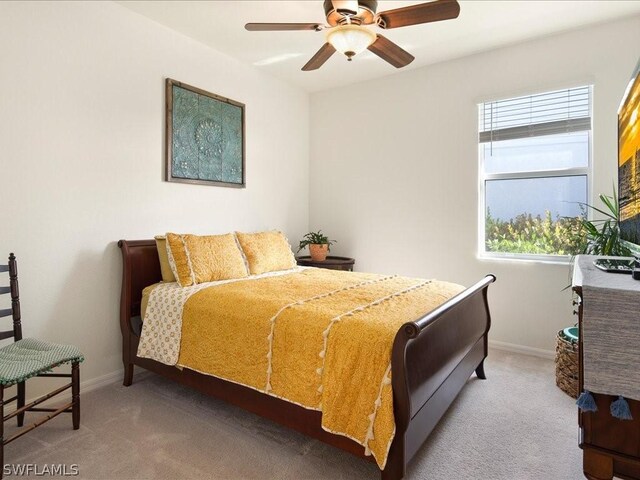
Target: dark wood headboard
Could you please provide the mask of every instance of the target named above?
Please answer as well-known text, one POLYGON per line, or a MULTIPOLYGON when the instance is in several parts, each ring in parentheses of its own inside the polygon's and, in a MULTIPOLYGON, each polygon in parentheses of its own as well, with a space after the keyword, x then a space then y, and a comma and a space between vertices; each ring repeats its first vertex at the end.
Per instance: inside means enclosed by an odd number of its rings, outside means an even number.
POLYGON ((121 308, 120 312, 122 328, 130 328, 130 318, 140 315, 140 307, 142 295, 142 290, 146 287, 162 280, 159 260, 155 240, 120 240, 117 245, 122 249, 123 261, 123 275, 121 297, 121 308))

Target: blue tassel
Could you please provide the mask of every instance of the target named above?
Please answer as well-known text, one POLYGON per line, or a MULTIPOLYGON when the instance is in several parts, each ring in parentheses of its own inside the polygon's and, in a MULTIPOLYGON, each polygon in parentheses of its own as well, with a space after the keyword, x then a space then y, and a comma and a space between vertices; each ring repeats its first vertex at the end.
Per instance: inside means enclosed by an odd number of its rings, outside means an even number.
POLYGON ((619 396, 618 399, 613 402, 610 407, 610 411, 612 416, 621 420, 632 420, 633 418, 631 414, 630 408, 626 400, 621 396, 619 396))
POLYGON ((597 411, 597 406, 594 399, 592 394, 589 391, 585 390, 579 397, 576 402, 576 404, 582 412, 593 412, 597 411))

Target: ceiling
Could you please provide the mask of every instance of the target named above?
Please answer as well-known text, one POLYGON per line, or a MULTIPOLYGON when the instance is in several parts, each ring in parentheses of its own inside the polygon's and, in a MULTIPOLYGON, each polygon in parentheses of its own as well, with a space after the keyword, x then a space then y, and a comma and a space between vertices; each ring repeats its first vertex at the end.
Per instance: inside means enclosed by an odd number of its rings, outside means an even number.
MULTIPOLYGON (((587 25, 640 14, 640 1, 569 1, 555 0, 503 1, 460 0, 461 10, 458 19, 388 30, 384 35, 417 57, 410 65, 398 70, 368 51, 358 55, 350 63, 340 54, 333 55, 320 70, 303 73, 300 69, 325 41, 323 32, 304 31, 282 32, 247 32, 243 25, 248 22, 325 22, 322 0, 286 1, 119 1, 117 2, 128 8, 246 63, 252 64, 265 72, 308 91, 318 91, 379 77, 486 50, 587 25)), ((378 6, 378 12, 422 2, 380 0, 378 6)))

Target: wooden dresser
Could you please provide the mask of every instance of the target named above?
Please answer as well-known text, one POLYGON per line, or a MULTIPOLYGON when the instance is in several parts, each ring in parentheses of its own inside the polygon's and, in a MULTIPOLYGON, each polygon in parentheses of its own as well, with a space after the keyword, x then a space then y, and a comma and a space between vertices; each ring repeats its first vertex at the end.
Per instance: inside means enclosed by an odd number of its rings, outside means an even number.
MULTIPOLYGON (((625 479, 640 479, 640 402, 632 399, 627 400, 634 420, 620 420, 613 417, 610 412, 610 404, 618 397, 593 393, 598 408, 597 412, 579 412, 579 445, 583 450, 583 469, 586 479, 609 480, 614 476, 625 479)), ((640 281, 633 280, 630 275, 602 272, 593 265, 593 261, 599 257, 582 255, 577 257, 574 269, 572 286, 576 296, 574 303, 579 319, 580 334, 579 343, 579 392, 584 391, 584 362, 583 331, 584 309, 593 305, 594 298, 588 292, 595 288, 608 289, 612 295, 619 293, 638 296, 637 322, 636 328, 640 329, 640 281)), ((613 306, 610 312, 612 318, 618 314, 613 306)), ((631 367, 640 369, 640 363, 631 367)), ((637 348, 640 355, 640 344, 637 348)))

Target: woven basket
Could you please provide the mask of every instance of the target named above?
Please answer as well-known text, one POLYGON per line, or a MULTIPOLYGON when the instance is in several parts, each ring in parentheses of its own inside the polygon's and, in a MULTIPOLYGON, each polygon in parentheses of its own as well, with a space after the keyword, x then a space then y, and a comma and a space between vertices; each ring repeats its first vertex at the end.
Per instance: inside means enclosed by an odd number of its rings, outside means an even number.
POLYGON ((578 398, 578 343, 565 337, 561 329, 556 336, 556 354, 555 358, 556 370, 556 385, 563 391, 570 396, 574 398, 578 398))

